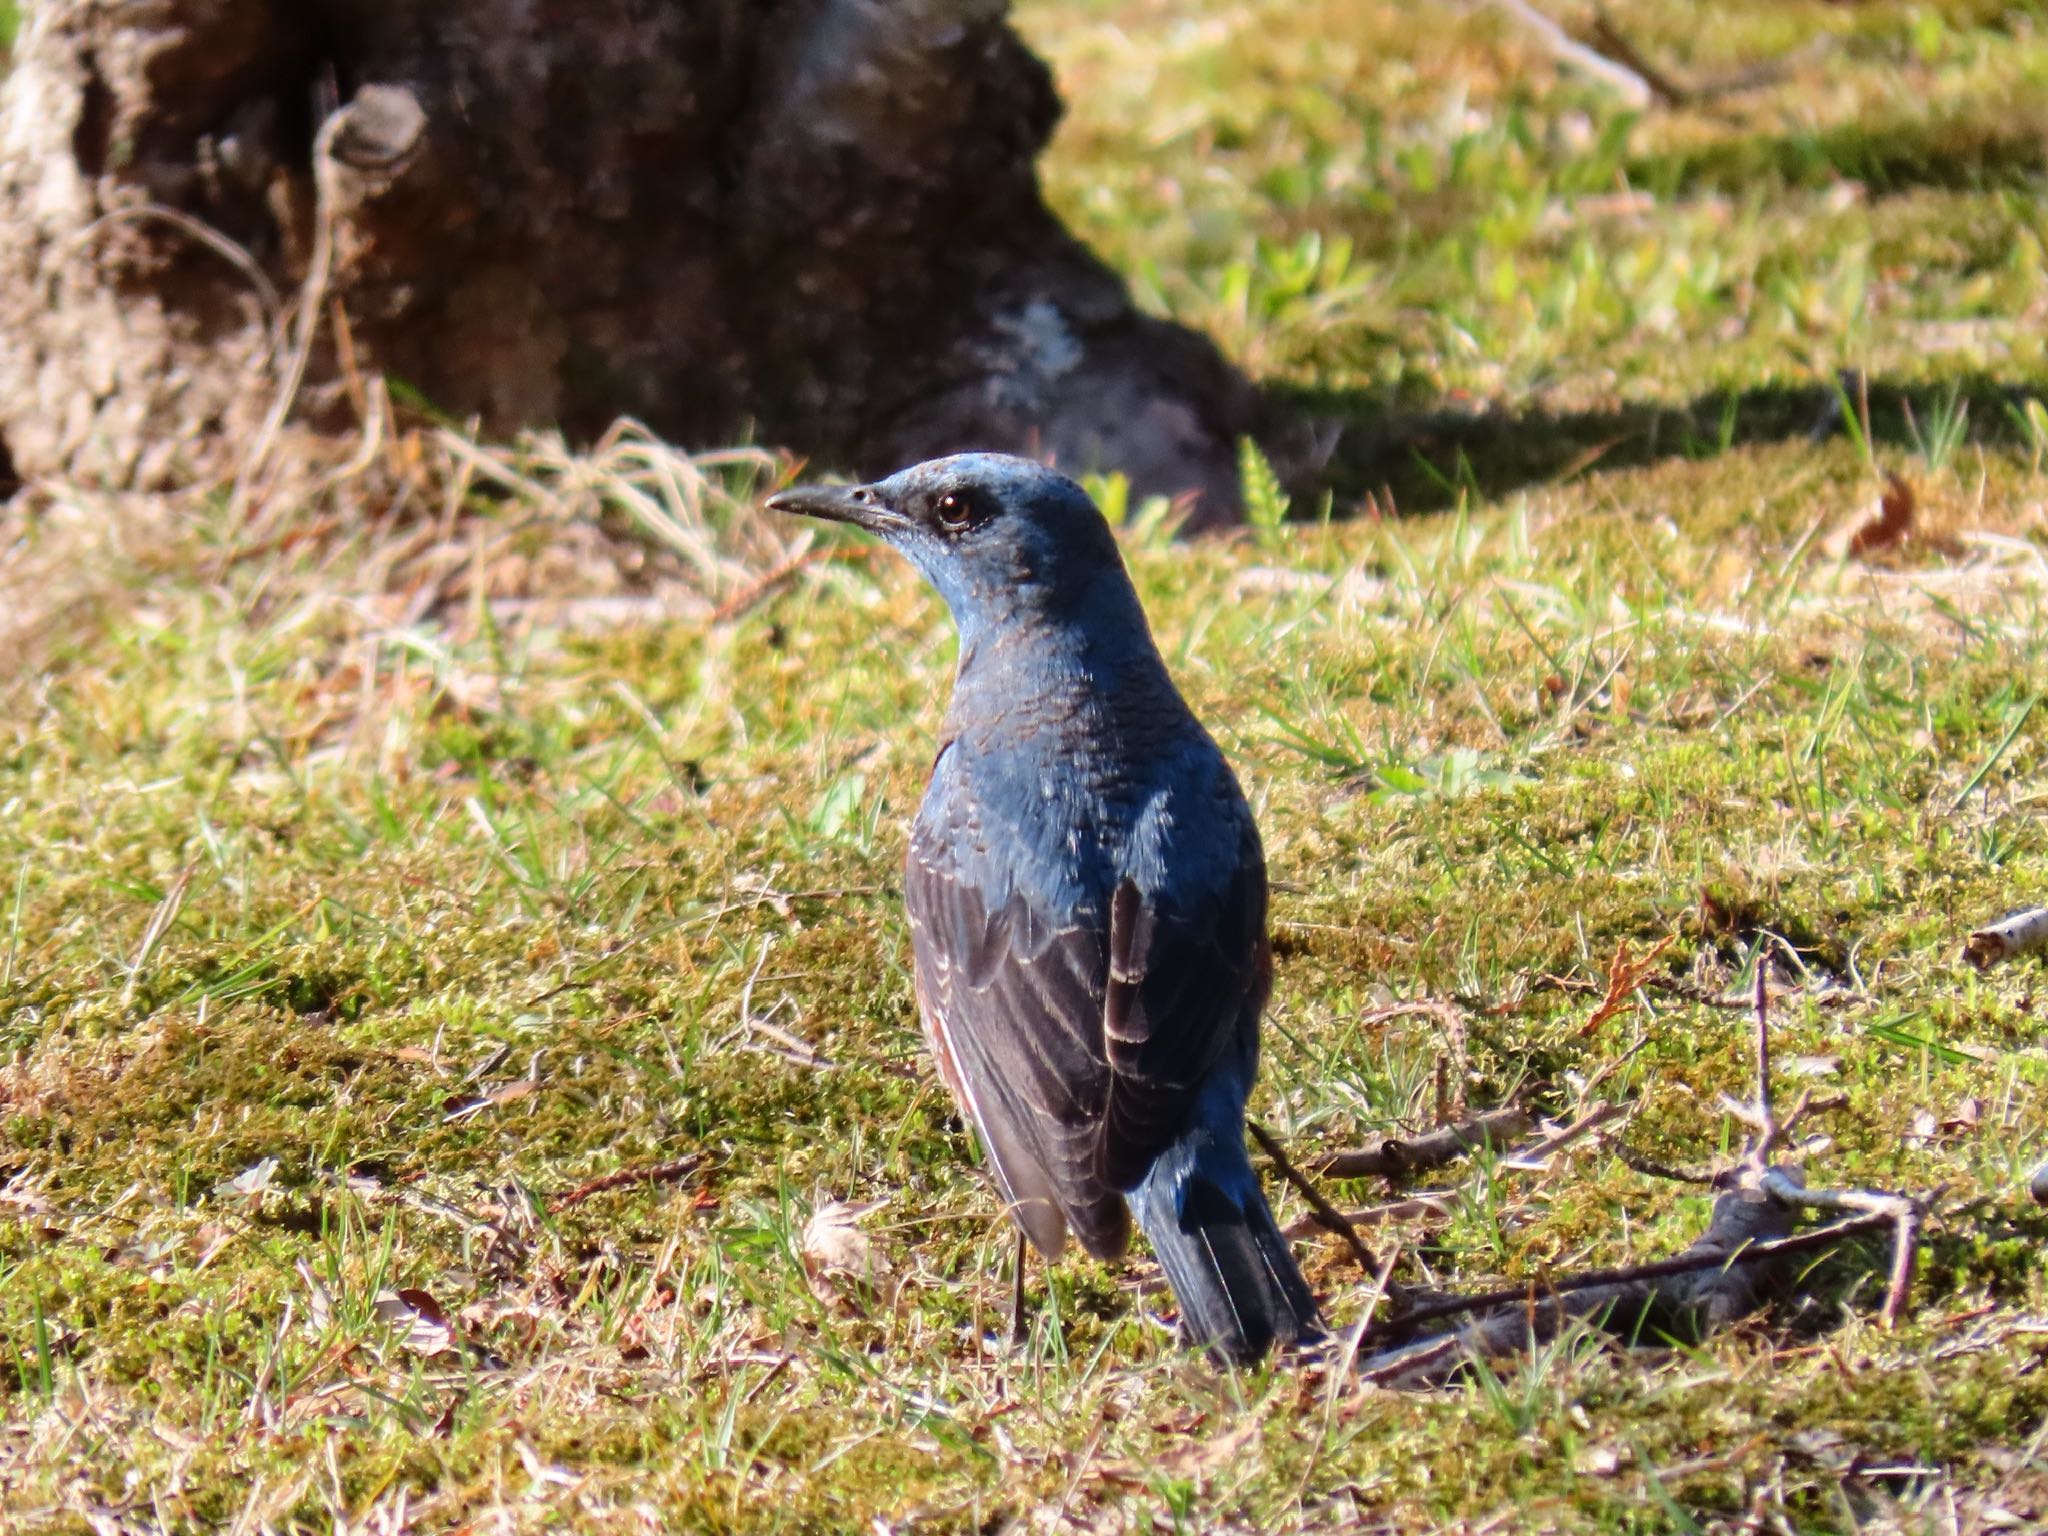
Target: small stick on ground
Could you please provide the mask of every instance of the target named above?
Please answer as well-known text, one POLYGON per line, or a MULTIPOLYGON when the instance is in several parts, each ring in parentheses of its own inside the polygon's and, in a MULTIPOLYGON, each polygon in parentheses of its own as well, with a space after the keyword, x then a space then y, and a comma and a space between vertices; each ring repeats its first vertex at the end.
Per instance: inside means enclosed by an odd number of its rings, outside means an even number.
POLYGON ((1594 1104, 1572 1122, 1541 1135, 1534 1141, 1511 1149, 1501 1157, 1500 1166, 1521 1171, 1541 1171, 1551 1156, 1616 1119, 1632 1115, 1637 1107, 1634 1103, 1610 1103, 1602 1101, 1594 1104))
POLYGON ((1028 1239, 1021 1226, 1018 1230, 1014 1256, 1012 1298, 1010 1321, 1010 1343, 1013 1348, 1022 1348, 1029 1340, 1025 1292, 1028 1239))
POLYGON ((2033 907, 2012 913, 1970 934, 1966 941, 1964 957, 1979 970, 2027 954, 2048 950, 2048 907, 2033 907))
POLYGON ((1664 1163, 1636 1152, 1624 1146, 1615 1147, 1616 1156, 1628 1168, 1647 1177, 1673 1182, 1712 1187, 1716 1181, 1716 1175, 1708 1170, 1682 1167, 1664 1163))
POLYGON ((773 567, 720 603, 710 616, 712 625, 724 625, 744 616, 808 565, 832 556, 832 551, 817 548, 806 543, 773 567))
POLYGON ((1477 1147, 1504 1144, 1535 1129, 1535 1116, 1519 1106, 1485 1111, 1411 1139, 1388 1138, 1375 1147, 1328 1153, 1310 1164, 1316 1176, 1327 1178, 1395 1177, 1448 1164, 1477 1147))
MULTIPOLYGON (((1296 1168, 1275 1139, 1257 1121, 1248 1122, 1249 1131, 1286 1181, 1295 1187, 1310 1204, 1318 1225, 1343 1238, 1367 1276, 1381 1275, 1381 1266, 1349 1220, 1317 1190, 1311 1182, 1296 1168)), ((1389 1279, 1383 1282, 1386 1295, 1397 1309, 1403 1305, 1405 1291, 1389 1279)))
POLYGON ((1656 97, 1656 90, 1641 74, 1573 38, 1555 21, 1524 0, 1495 0, 1500 8, 1515 18, 1540 39, 1559 61, 1577 69, 1612 88, 1632 106, 1643 108, 1650 106, 1656 97))
POLYGON ((1594 37, 1606 54, 1639 76, 1660 101, 1669 105, 1684 105, 1692 99, 1695 93, 1678 82, 1648 59, 1618 27, 1603 6, 1597 6, 1593 26, 1594 37))
MULTIPOLYGON (((1446 1221, 1453 1215, 1455 1191, 1436 1191, 1361 1209, 1341 1212, 1344 1220, 1355 1226, 1367 1226, 1399 1221, 1415 1221, 1430 1218, 1446 1221)), ((1282 1228, 1283 1235, 1291 1240, 1300 1240, 1330 1229, 1318 1215, 1310 1214, 1282 1228)))
POLYGON ((1789 1207, 1803 1207, 1860 1213, 1861 1219, 1891 1224, 1894 1233, 1893 1258, 1884 1305, 1879 1315, 1887 1328, 1895 1327, 1908 1305, 1923 1216, 1920 1204, 1905 1195, 1865 1190, 1810 1190, 1784 1169, 1768 1168, 1758 1178, 1759 1189, 1789 1207))
POLYGON ((701 1164, 701 1157, 694 1154, 667 1162, 617 1170, 550 1197, 547 1203, 550 1212, 558 1212, 581 1203, 602 1192, 636 1184, 655 1184, 679 1181, 695 1171, 701 1164))
POLYGON ((1758 1110, 1766 1125, 1770 1125, 1772 1101, 1771 1082, 1771 1059, 1768 1022, 1767 968, 1759 952, 1755 969, 1753 1011, 1755 1028, 1756 1102, 1758 1110))
POLYGON ((1388 1329, 1405 1331, 1433 1321, 1509 1305, 1532 1306, 1547 1298, 1562 1297, 1585 1291, 1696 1274, 1706 1271, 1764 1264, 1774 1259, 1825 1249, 1849 1238, 1884 1229, 1893 1219, 1889 1212, 1869 1211, 1807 1232, 1748 1242, 1730 1252, 1711 1239, 1714 1229, 1686 1251, 1670 1259, 1588 1270, 1525 1284, 1418 1304, 1395 1320, 1388 1329))
MULTIPOLYGON (((1547 1172, 1548 1158, 1615 1119, 1633 1113, 1636 1105, 1600 1102, 1570 1124, 1550 1130, 1533 1140, 1503 1153, 1497 1165, 1502 1171, 1547 1172)), ((1458 1195, 1457 1190, 1425 1190, 1403 1199, 1340 1214, 1342 1220, 1356 1226, 1431 1218, 1448 1219, 1458 1195)), ((1333 1230, 1323 1217, 1313 1214, 1289 1225, 1282 1233, 1291 1239, 1305 1238, 1320 1230, 1333 1230)))
POLYGON ((1383 1384, 1410 1387, 1440 1384, 1459 1373, 1471 1359, 1521 1350, 1551 1337, 1574 1319, 1596 1322, 1625 1335, 1646 1326, 1665 1332, 1707 1331, 1729 1324, 1760 1306, 1778 1260, 1888 1228, 1894 1234, 1891 1272, 1882 1317, 1889 1327, 1903 1315, 1909 1296, 1925 1202, 1889 1192, 1808 1190, 1799 1169, 1774 1165, 1770 1155, 1816 1105, 1805 1093, 1781 1117, 1773 1102, 1768 980, 1759 962, 1752 995, 1754 1098, 1723 1102, 1752 1132, 1735 1165, 1708 1177, 1630 1159, 1648 1172, 1706 1182, 1720 1191, 1707 1231, 1675 1258, 1560 1276, 1468 1296, 1417 1300, 1388 1322, 1365 1328, 1363 1342, 1380 1346, 1358 1359, 1360 1377, 1383 1384), (1794 1233, 1795 1213, 1803 1208, 1849 1212, 1846 1218, 1811 1231, 1794 1233), (1455 1318, 1470 1319, 1448 1330, 1425 1328, 1455 1318))
POLYGON ((1358 1021, 1368 1027, 1407 1017, 1424 1017, 1436 1020, 1442 1025, 1445 1050, 1435 1060, 1436 1119, 1439 1125, 1466 1114, 1466 1087, 1470 1077, 1468 1028, 1465 1013, 1456 1001, 1439 998, 1424 998, 1392 1003, 1365 1011, 1358 1021))

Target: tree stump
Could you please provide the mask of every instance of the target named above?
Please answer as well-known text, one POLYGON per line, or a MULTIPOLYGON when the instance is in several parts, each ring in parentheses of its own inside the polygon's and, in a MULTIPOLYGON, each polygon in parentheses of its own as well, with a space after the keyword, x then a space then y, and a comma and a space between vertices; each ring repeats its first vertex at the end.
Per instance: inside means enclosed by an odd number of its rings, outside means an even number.
POLYGON ((379 372, 494 435, 541 424, 589 438, 624 413, 694 447, 750 435, 863 474, 967 446, 1037 453, 1071 469, 1122 469, 1140 494, 1197 492, 1196 523, 1235 515, 1235 440, 1254 426, 1253 394, 1206 338, 1137 313, 1124 286, 1044 206, 1033 166, 1060 112, 1050 75, 1007 25, 1001 0, 36 0, 0 92, 0 439, 18 472, 151 487, 236 462, 283 395, 310 425, 347 427, 351 378, 379 372))

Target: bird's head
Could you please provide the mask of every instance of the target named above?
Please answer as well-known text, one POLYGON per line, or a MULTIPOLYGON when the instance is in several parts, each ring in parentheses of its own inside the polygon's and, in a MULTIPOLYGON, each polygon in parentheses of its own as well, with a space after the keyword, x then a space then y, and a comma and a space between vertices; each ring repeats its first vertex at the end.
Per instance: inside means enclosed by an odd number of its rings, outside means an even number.
POLYGON ((1130 591, 1116 543, 1103 516, 1079 485, 1030 459, 976 452, 921 463, 875 483, 849 487, 797 487, 770 498, 769 508, 849 523, 875 533, 912 561, 937 588, 969 643, 990 626, 1027 615, 1056 620, 1077 616, 1100 603, 1119 602, 1130 591))

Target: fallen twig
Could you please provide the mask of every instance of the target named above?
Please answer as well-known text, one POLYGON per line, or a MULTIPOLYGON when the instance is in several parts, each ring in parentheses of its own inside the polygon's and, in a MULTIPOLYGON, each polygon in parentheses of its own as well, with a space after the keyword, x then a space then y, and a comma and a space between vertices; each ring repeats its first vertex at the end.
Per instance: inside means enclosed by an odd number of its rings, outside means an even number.
MULTIPOLYGON (((1781 1116, 1773 1103, 1768 980, 1759 964, 1752 993, 1754 1097, 1747 1101, 1724 1098, 1724 1105, 1752 1131, 1736 1164, 1715 1175, 1700 1175, 1623 1157, 1646 1171, 1710 1184, 1720 1190, 1707 1231, 1674 1258, 1555 1277, 1467 1296, 1413 1303, 1389 1321, 1365 1329, 1361 1343, 1380 1346, 1358 1359, 1359 1376, 1387 1386, 1440 1385, 1477 1358, 1520 1350, 1551 1337, 1572 1320, 1601 1321, 1611 1329, 1656 1328, 1660 1333, 1707 1332, 1734 1321, 1759 1306, 1776 1262, 1790 1255, 1823 1249, 1850 1237, 1890 1228, 1894 1251, 1882 1318, 1889 1327, 1902 1316, 1909 1299, 1925 1202, 1890 1192, 1809 1190, 1799 1170, 1773 1165, 1771 1155, 1816 1103, 1805 1093, 1781 1116), (1849 1212, 1844 1219, 1805 1233, 1793 1232, 1797 1212, 1804 1207, 1849 1212), (1449 1331, 1423 1332, 1429 1324, 1469 1318, 1449 1331)), ((1567 1131, 1579 1133, 1603 1114, 1597 1107, 1567 1131)))
POLYGON ((597 1194, 620 1187, 644 1183, 650 1184, 674 1182, 686 1177, 700 1166, 702 1158, 693 1154, 672 1161, 617 1170, 595 1178, 549 1198, 547 1203, 550 1212, 557 1212, 581 1203, 597 1194))
POLYGON ((1559 24, 1524 0, 1496 0, 1497 4, 1538 37, 1555 57, 1615 90, 1631 105, 1641 109, 1650 106, 1657 95, 1652 84, 1636 71, 1610 58, 1572 37, 1559 24))
POLYGON ((1502 1157, 1501 1166, 1522 1171, 1541 1171, 1554 1154, 1612 1121, 1634 1112, 1635 1104, 1599 1102, 1570 1124, 1551 1130, 1530 1143, 1512 1150, 1502 1157))
POLYGON ((2048 950, 2048 907, 2032 907, 2015 912, 1970 934, 1966 941, 1964 957, 1979 970, 2022 955, 2048 950))
POLYGON ((808 565, 832 556, 832 552, 814 547, 805 541, 783 560, 725 600, 711 613, 710 622, 716 626, 729 623, 749 612, 808 565))
POLYGON ((1682 85, 1650 61, 1618 27, 1603 6, 1597 6, 1593 26, 1594 36, 1607 55, 1640 77, 1659 100, 1670 105, 1682 105, 1693 99, 1694 91, 1682 85))
MULTIPOLYGON (((1502 1154, 1498 1167, 1521 1172, 1544 1172, 1552 1155, 1618 1117, 1633 1111, 1634 1105, 1599 1103, 1571 1124, 1550 1130, 1533 1141, 1502 1154)), ((1354 1227, 1400 1221, 1448 1217, 1458 1196, 1456 1189, 1421 1191, 1405 1198, 1353 1211, 1337 1211, 1338 1218, 1354 1227)), ((1317 1214, 1303 1218, 1284 1229, 1282 1234, 1295 1241, 1334 1228, 1324 1216, 1317 1214)))
MULTIPOLYGON (((1880 1230, 1893 1220, 1889 1212, 1869 1211, 1811 1231, 1726 1245, 1727 1234, 1768 1223, 1761 1211, 1736 1214, 1740 1207, 1731 1207, 1724 1221, 1721 1202, 1707 1233, 1674 1258, 1591 1270, 1417 1305, 1390 1327, 1406 1330, 1434 1320, 1510 1304, 1525 1305, 1547 1296, 1563 1296, 1597 1288, 1676 1277, 1722 1268, 1762 1264, 1781 1257, 1823 1249, 1855 1236, 1880 1230)), ((1740 1198, 1724 1194, 1722 1201, 1740 1198)))
POLYGON ((1478 1146, 1503 1144, 1536 1128, 1535 1116, 1521 1107, 1511 1106, 1478 1113, 1464 1120, 1409 1139, 1388 1138, 1377 1146, 1325 1154, 1310 1165, 1315 1175, 1327 1178, 1393 1177, 1445 1165, 1478 1146))
POLYGON ((1469 1075, 1469 1044, 1465 1014, 1455 1000, 1440 998, 1421 998, 1392 1003, 1366 1010, 1359 1018, 1360 1025, 1373 1026, 1403 1017, 1425 1017, 1437 1020, 1443 1029, 1446 1050, 1435 1062, 1435 1094, 1437 1118, 1440 1124, 1465 1114, 1465 1090, 1469 1075))
POLYGON ((1893 1261, 1881 1318, 1887 1327, 1896 1326, 1910 1300, 1910 1283, 1915 1266, 1923 1213, 1920 1203, 1900 1194, 1862 1190, 1809 1190, 1793 1173, 1774 1167, 1763 1170, 1756 1187, 1784 1205, 1853 1212, 1890 1222, 1894 1232, 1893 1261))
MULTIPOLYGON (((1429 1218, 1448 1219, 1453 1212, 1452 1202, 1456 1197, 1456 1191, 1430 1191, 1372 1207, 1340 1212, 1342 1219, 1355 1227, 1429 1218)), ((1301 1218, 1283 1229, 1283 1235, 1291 1240, 1300 1240, 1331 1229, 1318 1214, 1301 1218)))
POLYGON ((1716 1175, 1710 1171, 1670 1165, 1648 1157, 1625 1146, 1617 1146, 1615 1150, 1617 1158, 1628 1168, 1645 1176, 1662 1180, 1711 1187, 1716 1182, 1716 1175))

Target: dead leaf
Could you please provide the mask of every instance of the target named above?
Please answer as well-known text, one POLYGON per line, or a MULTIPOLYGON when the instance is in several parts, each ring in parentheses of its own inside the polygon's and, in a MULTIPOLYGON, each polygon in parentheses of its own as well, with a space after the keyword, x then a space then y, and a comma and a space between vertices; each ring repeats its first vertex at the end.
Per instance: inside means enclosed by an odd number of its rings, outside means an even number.
POLYGON ((296 1263, 296 1270, 307 1289, 306 1321, 312 1333, 317 1336, 325 1334, 331 1325, 333 1313, 331 1293, 305 1259, 301 1258, 296 1263))
POLYGON ((261 1205, 263 1196, 269 1190, 280 1161, 274 1155, 262 1159, 239 1175, 214 1186, 213 1193, 224 1199, 239 1196, 252 1212, 261 1205))
POLYGON ((1183 1448, 1162 1454, 1155 1464, 1158 1471, 1179 1479, 1201 1482, 1222 1472, 1243 1460, 1246 1452, 1260 1439, 1262 1431, 1256 1423, 1248 1423, 1211 1436, 1185 1436, 1180 1440, 1183 1448))
POLYGON ((236 1233, 228 1227, 215 1223, 209 1222, 201 1225, 195 1235, 198 1247, 192 1266, 195 1273, 204 1271, 233 1239, 236 1233))
POLYGON ((1617 1475, 1623 1466, 1634 1461, 1631 1447, 1608 1444, 1600 1444, 1589 1447, 1578 1456, 1575 1462, 1575 1470, 1584 1476, 1611 1477, 1617 1475))
POLYGON ((1667 935, 1640 955, 1631 957, 1626 938, 1621 940, 1614 956, 1610 962, 1605 996, 1581 1030, 1581 1037, 1591 1035, 1610 1018, 1619 1013, 1640 986, 1658 959, 1675 940, 1675 935, 1667 935))
POLYGON ((444 1123, 452 1123, 477 1115, 488 1109, 519 1101, 533 1093, 538 1085, 531 1078, 520 1078, 497 1085, 483 1093, 457 1102, 444 1114, 444 1123))
POLYGON ((1813 1078, 1832 1077, 1839 1074, 1841 1067, 1841 1057, 1834 1055, 1793 1055, 1780 1059, 1779 1069, 1785 1076, 1795 1078, 1813 1078))
POLYGON ((831 1199, 819 1204, 805 1227, 802 1240, 802 1258, 814 1293, 822 1300, 860 1304, 869 1299, 873 1287, 890 1272, 886 1261, 876 1252, 871 1237, 857 1226, 858 1218, 878 1208, 878 1203, 857 1204, 831 1199))
POLYGON ((579 1480, 576 1475, 557 1465, 545 1461, 533 1447, 523 1440, 514 1441, 514 1449, 535 1487, 550 1484, 565 1487, 577 1487, 579 1480))
POLYGON ((430 1293, 418 1288, 401 1288, 380 1293, 375 1303, 375 1309, 379 1317, 404 1329, 400 1342, 409 1351, 426 1357, 446 1352, 453 1346, 453 1328, 446 1314, 430 1293))
POLYGON ((1896 547, 1907 539, 1913 531, 1917 500, 1911 485, 1897 473, 1888 473, 1886 490, 1881 495, 1877 514, 1858 527, 1850 536, 1847 549, 1851 555, 1861 558, 1896 547))

